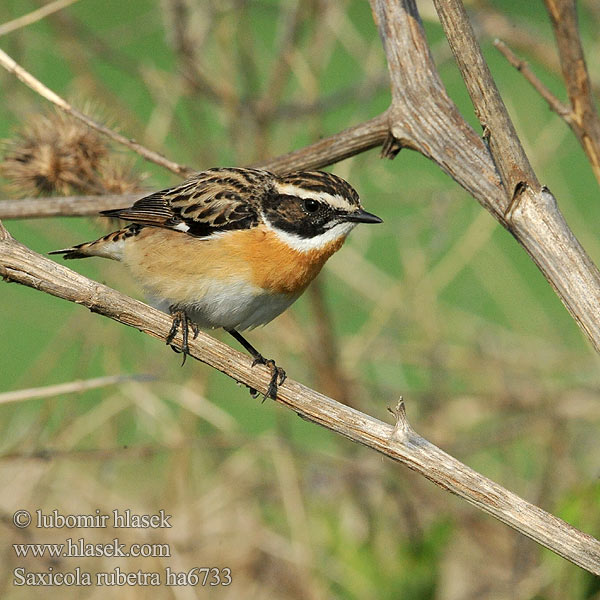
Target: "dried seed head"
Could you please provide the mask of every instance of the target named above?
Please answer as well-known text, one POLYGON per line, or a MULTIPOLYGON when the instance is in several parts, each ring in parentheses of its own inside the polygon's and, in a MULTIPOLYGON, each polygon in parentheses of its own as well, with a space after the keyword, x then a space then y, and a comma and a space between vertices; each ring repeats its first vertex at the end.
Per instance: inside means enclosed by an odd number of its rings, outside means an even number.
POLYGON ((61 113, 53 112, 35 116, 17 133, 14 138, 5 142, 4 159, 0 165, 0 172, 9 182, 10 188, 19 195, 46 195, 54 193, 67 194, 77 192, 98 193, 95 178, 95 172, 101 160, 108 152, 107 146, 95 131, 61 113))
POLYGON ((61 194, 66 195, 81 193, 88 194, 118 193, 122 191, 131 191, 141 186, 142 177, 135 175, 130 164, 119 164, 120 157, 111 155, 109 145, 99 133, 65 114, 53 111, 35 116, 15 134, 13 138, 4 142, 4 157, 0 164, 0 174, 8 180, 7 190, 17 196, 61 194))

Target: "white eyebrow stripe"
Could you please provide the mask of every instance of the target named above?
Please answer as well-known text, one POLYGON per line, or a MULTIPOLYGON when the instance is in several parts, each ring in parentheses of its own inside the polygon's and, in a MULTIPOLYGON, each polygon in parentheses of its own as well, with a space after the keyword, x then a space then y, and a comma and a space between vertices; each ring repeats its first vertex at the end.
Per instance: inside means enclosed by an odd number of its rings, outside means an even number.
POLYGON ((312 199, 330 204, 332 207, 347 211, 356 208, 350 204, 346 198, 338 194, 333 195, 325 192, 320 192, 308 190, 292 184, 284 184, 276 183, 276 189, 279 194, 285 195, 296 196, 305 199, 312 199))

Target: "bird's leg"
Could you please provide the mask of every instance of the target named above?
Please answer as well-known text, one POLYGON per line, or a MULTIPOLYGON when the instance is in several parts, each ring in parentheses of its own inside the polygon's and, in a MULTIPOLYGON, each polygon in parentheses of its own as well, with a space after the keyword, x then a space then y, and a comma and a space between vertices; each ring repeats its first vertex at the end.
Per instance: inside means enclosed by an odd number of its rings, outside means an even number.
MULTIPOLYGON (((276 400, 278 386, 280 386, 286 380, 286 374, 284 370, 276 365, 275 361, 271 359, 265 359, 240 333, 233 329, 227 329, 226 331, 230 334, 250 353, 253 358, 252 366, 259 364, 265 365, 270 368, 272 373, 266 396, 276 400)), ((256 390, 250 388, 251 395, 256 395, 256 390)))
POLYGON ((166 340, 166 344, 170 346, 176 353, 183 352, 182 366, 185 364, 186 358, 189 353, 189 347, 188 343, 189 337, 189 329, 191 328, 193 335, 193 339, 197 338, 199 331, 197 324, 190 320, 188 316, 184 310, 178 309, 174 306, 170 306, 169 309, 173 319, 171 328, 166 340), (172 344, 172 343, 180 327, 181 327, 183 340, 181 350, 172 344))

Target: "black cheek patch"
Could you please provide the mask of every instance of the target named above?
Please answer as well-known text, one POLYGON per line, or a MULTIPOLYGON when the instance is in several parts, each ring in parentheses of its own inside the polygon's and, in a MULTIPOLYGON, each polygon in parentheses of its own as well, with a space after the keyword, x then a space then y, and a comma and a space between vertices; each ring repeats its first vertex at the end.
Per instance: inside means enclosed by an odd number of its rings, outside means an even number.
POLYGON ((326 231, 325 226, 332 218, 329 210, 320 210, 313 213, 307 213, 303 207, 303 200, 295 196, 287 195, 275 195, 268 198, 264 204, 264 209, 265 215, 271 225, 288 233, 295 234, 303 238, 312 238, 326 231))

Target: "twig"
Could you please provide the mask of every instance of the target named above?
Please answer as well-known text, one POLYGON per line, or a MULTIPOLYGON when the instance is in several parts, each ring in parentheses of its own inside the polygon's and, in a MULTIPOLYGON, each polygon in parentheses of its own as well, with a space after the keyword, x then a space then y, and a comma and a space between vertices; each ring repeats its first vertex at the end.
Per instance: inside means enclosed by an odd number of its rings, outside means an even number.
POLYGON ((388 406, 388 411, 395 417, 395 423, 392 432, 392 437, 402 443, 406 443, 416 434, 408 422, 406 413, 406 409, 403 397, 401 396, 395 408, 393 409, 388 406))
MULTIPOLYGON (((447 490, 460 496, 475 506, 574 563, 593 573, 600 574, 600 542, 512 493, 461 463, 414 432, 408 423, 402 405, 395 410, 396 424, 392 426, 320 394, 288 378, 279 389, 277 401, 307 420, 320 425, 402 463, 447 490)), ((168 315, 99 283, 93 281, 32 251, 12 238, 0 223, 0 275, 8 281, 17 282, 82 305, 95 312, 165 341, 171 328, 171 319, 168 315)), ((252 367, 251 359, 201 332, 197 338, 189 342, 191 356, 213 367, 248 386, 265 393, 270 379, 270 370, 262 366, 252 367)), ((181 332, 173 341, 181 346, 181 332)))
POLYGON ((503 41, 496 39, 494 42, 495 47, 499 50, 512 66, 516 68, 534 88, 546 101, 551 109, 569 123, 571 116, 571 109, 557 98, 539 79, 532 71, 527 61, 518 58, 512 51, 503 41))
POLYGON ((555 44, 549 41, 544 34, 543 23, 518 18, 513 14, 509 17, 501 13, 499 5, 486 1, 480 5, 477 10, 469 13, 472 18, 476 32, 491 39, 502 39, 511 47, 527 54, 537 64, 543 65, 547 70, 556 75, 560 75, 560 64, 555 52, 555 44))
POLYGON ((32 24, 44 18, 49 15, 61 10, 80 0, 56 0, 29 13, 0 25, 0 36, 5 35, 21 28, 32 24))
POLYGON ((122 383, 130 381, 147 381, 154 378, 148 375, 117 375, 115 376, 107 376, 83 380, 77 380, 55 385, 24 389, 14 391, 6 392, 0 394, 0 404, 36 399, 47 398, 64 394, 79 393, 85 391, 122 383))
POLYGON ((144 158, 169 170, 179 175, 187 176, 193 173, 194 169, 181 165, 169 160, 162 155, 146 148, 134 140, 126 137, 95 121, 72 106, 65 100, 47 87, 19 65, 8 55, 0 49, 0 65, 19 79, 34 91, 68 114, 108 137, 132 150, 144 158))

